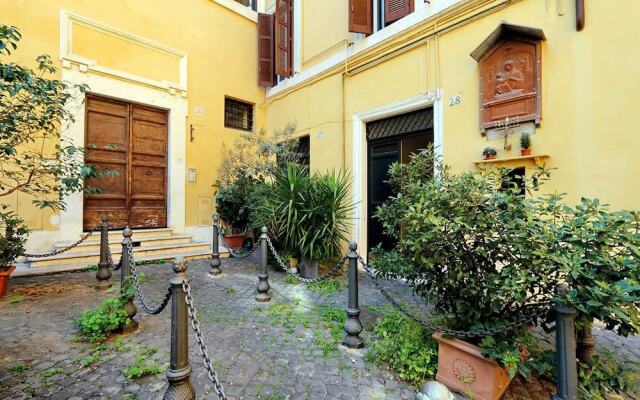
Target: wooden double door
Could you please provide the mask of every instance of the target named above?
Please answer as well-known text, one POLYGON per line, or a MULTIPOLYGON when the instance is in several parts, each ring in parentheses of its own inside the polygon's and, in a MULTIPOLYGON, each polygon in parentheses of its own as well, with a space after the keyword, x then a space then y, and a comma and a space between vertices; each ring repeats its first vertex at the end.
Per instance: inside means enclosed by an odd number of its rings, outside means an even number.
POLYGON ((91 187, 98 188, 97 192, 86 195, 84 200, 83 225, 85 230, 91 229, 99 223, 102 215, 107 216, 110 228, 119 229, 128 226, 134 228, 155 228, 167 226, 167 171, 168 111, 156 108, 88 94, 86 99, 85 132, 86 163, 108 170, 110 173, 86 183, 91 187))

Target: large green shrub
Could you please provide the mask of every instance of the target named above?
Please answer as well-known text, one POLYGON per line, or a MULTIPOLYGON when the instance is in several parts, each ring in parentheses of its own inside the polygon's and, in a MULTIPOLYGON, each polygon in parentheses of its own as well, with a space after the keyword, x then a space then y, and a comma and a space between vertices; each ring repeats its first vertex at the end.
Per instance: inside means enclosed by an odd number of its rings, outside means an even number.
POLYGON ((0 212, 0 271, 6 271, 16 258, 23 254, 26 241, 26 236, 29 231, 24 224, 23 220, 11 212, 0 212))
POLYGON ((285 248, 300 256, 315 260, 333 260, 341 254, 350 225, 351 214, 354 206, 350 199, 350 177, 345 171, 333 171, 323 174, 318 173, 310 174, 305 166, 290 163, 276 173, 272 184, 263 185, 258 190, 252 215, 252 220, 256 227, 267 226, 271 235, 285 248))
MULTIPOLYGON (((549 305, 556 298, 555 289, 560 282, 569 285, 572 290, 561 300, 577 309, 579 321, 602 320, 608 328, 623 334, 639 331, 638 309, 640 296, 638 274, 640 249, 639 217, 637 212, 610 212, 593 200, 584 200, 576 208, 563 204, 563 196, 556 194, 523 197, 508 185, 508 171, 492 169, 455 174, 428 150, 417 155, 406 165, 394 164, 391 169, 391 183, 398 193, 377 210, 376 217, 380 219, 387 233, 397 240, 397 245, 391 252, 381 252, 372 262, 385 277, 407 279, 424 298, 434 306, 436 316, 443 327, 462 330, 498 327, 517 321, 524 314, 549 305)), ((493 348, 500 348, 509 353, 517 354, 522 344, 517 332, 507 332, 494 338, 493 348)), ((544 171, 539 171, 526 181, 528 192, 532 193, 549 175, 544 171)), ((517 366, 520 361, 512 358, 510 364, 517 366)))

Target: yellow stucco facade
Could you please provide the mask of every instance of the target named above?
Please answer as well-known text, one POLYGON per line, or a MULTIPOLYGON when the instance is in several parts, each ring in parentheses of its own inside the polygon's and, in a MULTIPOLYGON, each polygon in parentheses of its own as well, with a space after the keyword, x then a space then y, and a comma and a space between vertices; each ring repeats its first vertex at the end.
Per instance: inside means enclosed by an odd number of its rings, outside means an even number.
MULTIPOLYGON (((636 0, 586 1, 586 28, 576 31, 575 0, 417 0, 415 12, 367 37, 349 32, 347 0, 293 0, 293 76, 266 90, 256 85, 257 57, 256 13, 235 6, 233 0, 123 0, 100 1, 78 0, 0 0, 0 23, 21 27, 24 38, 13 59, 30 63, 38 54, 50 54, 58 63, 61 78, 93 83, 110 95, 172 109, 170 148, 176 152, 170 158, 170 225, 177 230, 193 232, 204 237, 213 207, 212 200, 222 143, 231 144, 240 132, 224 127, 224 96, 229 96, 255 103, 255 128, 277 129, 295 121, 298 134, 311 136, 311 169, 348 168, 354 176, 354 196, 359 205, 354 238, 363 244, 366 233, 366 141, 363 128, 367 122, 421 108, 434 107, 434 140, 446 162, 458 170, 474 169, 484 146, 491 145, 499 149, 499 159, 519 155, 517 137, 510 152, 502 150, 502 138, 492 139, 480 132, 479 64, 469 55, 501 22, 541 29, 547 38, 541 44, 541 121, 532 137, 534 154, 549 156, 543 161, 555 171, 546 191, 566 192, 572 203, 582 196, 599 198, 617 208, 640 208, 640 161, 636 158, 640 137, 634 133, 640 122, 640 101, 634 94, 640 91, 640 80, 635 77, 640 68, 640 53, 633 50, 637 36, 635 22, 640 15, 640 5, 636 0), (196 170, 195 183, 187 179, 188 169, 196 170), (193 125, 194 141, 189 137, 193 125)), ((65 236, 59 225, 67 220, 76 235, 78 223, 73 217, 35 210, 27 199, 17 198, 11 200, 35 231, 52 233, 39 236, 43 247, 65 236)), ((534 167, 534 161, 520 159, 503 165, 534 167)), ((258 10, 273 11, 273 0, 258 2, 258 10)))

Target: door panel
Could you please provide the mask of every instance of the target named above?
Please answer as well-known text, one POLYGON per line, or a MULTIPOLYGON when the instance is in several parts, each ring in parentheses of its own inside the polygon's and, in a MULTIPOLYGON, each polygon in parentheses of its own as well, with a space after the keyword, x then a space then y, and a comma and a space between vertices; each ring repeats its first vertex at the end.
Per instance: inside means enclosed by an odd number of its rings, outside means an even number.
POLYGON ((387 182, 389 177, 388 172, 390 166, 395 162, 400 161, 400 141, 396 140, 390 141, 386 140, 370 142, 368 152, 368 168, 369 172, 368 187, 368 247, 374 247, 381 244, 384 249, 390 249, 393 245, 393 239, 383 234, 383 228, 381 223, 374 217, 377 207, 382 204, 388 197, 392 195, 392 188, 387 182))
POLYGON ((431 130, 410 134, 396 136, 391 138, 371 140, 368 145, 368 218, 367 224, 368 240, 368 249, 380 245, 386 250, 392 249, 395 244, 395 240, 385 234, 381 223, 374 217, 377 207, 384 203, 391 196, 395 194, 388 182, 389 178, 389 169, 394 162, 406 163, 410 161, 411 155, 429 146, 433 141, 433 132, 431 130))
POLYGON ((91 229, 99 223, 102 215, 106 215, 109 219, 111 225, 122 227, 128 223, 128 162, 129 104, 108 99, 87 95, 85 137, 86 148, 85 163, 117 172, 118 176, 109 176, 87 181, 87 185, 100 189, 99 193, 87 195, 84 200, 84 208, 83 221, 84 229, 91 229))
POLYGON ((167 133, 166 112, 145 107, 134 105, 132 113, 131 168, 132 179, 130 185, 131 191, 130 202, 131 218, 130 223, 132 227, 151 227, 166 226, 166 188, 167 156, 167 133))
POLYGON ((166 111, 109 99, 88 94, 87 103, 86 147, 87 149, 86 162, 117 172, 117 176, 108 176, 89 182, 90 185, 101 189, 100 193, 85 196, 84 217, 84 229, 91 229, 98 223, 102 215, 107 215, 111 228, 136 227, 165 227, 167 219, 166 201, 167 185, 167 121, 168 115, 166 111))

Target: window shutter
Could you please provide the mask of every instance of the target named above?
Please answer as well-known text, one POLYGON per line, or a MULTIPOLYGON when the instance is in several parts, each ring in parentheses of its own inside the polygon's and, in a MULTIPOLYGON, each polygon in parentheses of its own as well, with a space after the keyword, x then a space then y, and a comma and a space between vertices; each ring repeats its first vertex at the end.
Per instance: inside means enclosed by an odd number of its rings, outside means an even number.
POLYGON ((373 34, 373 0, 349 0, 349 31, 356 33, 373 34))
POLYGON ((293 75, 292 66, 292 0, 277 0, 277 5, 275 15, 275 66, 276 74, 285 77, 289 77, 293 75))
POLYGON ((414 11, 414 0, 385 0, 385 23, 388 24, 393 22, 408 15, 414 11))
POLYGON ((260 86, 271 87, 275 85, 274 60, 274 16, 271 14, 266 14, 258 13, 258 83, 260 86))

